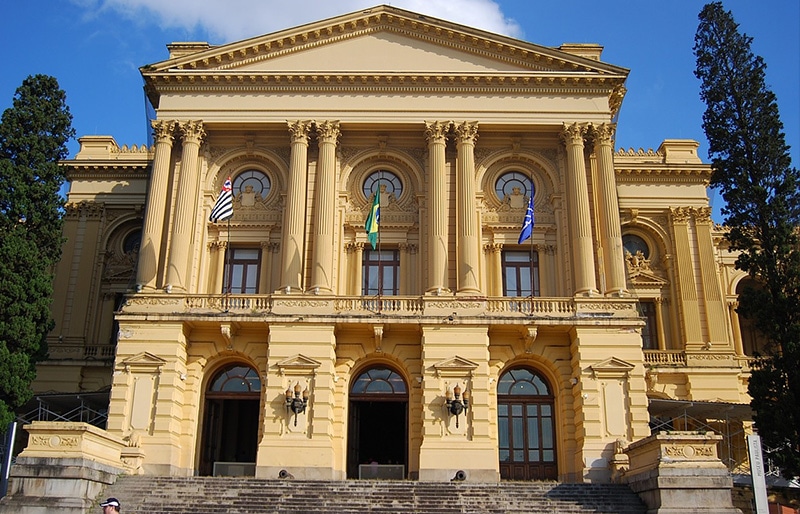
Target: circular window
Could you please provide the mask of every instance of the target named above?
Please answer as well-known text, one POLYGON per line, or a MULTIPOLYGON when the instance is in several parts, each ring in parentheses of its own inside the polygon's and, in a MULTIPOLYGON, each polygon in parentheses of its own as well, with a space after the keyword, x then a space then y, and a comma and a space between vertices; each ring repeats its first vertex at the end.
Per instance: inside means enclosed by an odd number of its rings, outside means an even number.
POLYGON ((265 199, 270 192, 271 184, 268 176, 259 170, 249 170, 239 174, 234 178, 232 186, 234 195, 238 197, 241 193, 255 194, 265 199))
POLYGON ((135 230, 126 236, 123 242, 123 252, 126 254, 139 250, 141 244, 141 240, 142 236, 141 230, 135 230))
POLYGON ((401 196, 403 188, 402 183, 398 176, 392 172, 385 170, 379 170, 369 174, 364 183, 363 188, 363 193, 368 200, 372 199, 375 193, 379 191, 382 193, 391 194, 397 199, 401 196))
POLYGON ((629 234, 622 237, 623 246, 625 250, 625 252, 635 256, 639 251, 645 258, 649 258, 650 254, 648 245, 641 237, 629 234))
POLYGON ((495 186, 495 190, 499 200, 504 201, 508 198, 519 196, 523 196, 532 197, 534 192, 531 178, 522 172, 512 171, 501 175, 497 180, 495 186))

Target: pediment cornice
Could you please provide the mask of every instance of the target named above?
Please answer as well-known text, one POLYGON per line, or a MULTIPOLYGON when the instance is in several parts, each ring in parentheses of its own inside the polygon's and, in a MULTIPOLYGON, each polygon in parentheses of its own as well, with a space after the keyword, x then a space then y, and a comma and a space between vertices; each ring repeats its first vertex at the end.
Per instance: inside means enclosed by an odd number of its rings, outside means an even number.
MULTIPOLYGON (((519 76, 523 74, 540 75, 545 81, 562 79, 584 81, 589 78, 615 84, 623 82, 629 73, 627 69, 553 48, 538 45, 384 5, 289 29, 220 46, 208 47, 196 45, 197 50, 141 68, 142 75, 156 79, 166 73, 176 78, 181 75, 214 81, 215 76, 237 75, 236 69, 326 45, 381 32, 389 32, 467 54, 489 59, 517 67, 521 71, 498 74, 497 78, 519 76)), ((243 79, 250 81, 277 80, 270 72, 256 73, 248 72, 243 79)), ((279 80, 298 80, 298 76, 284 75, 279 80)), ((471 80, 475 77, 453 77, 452 81, 471 80)), ((320 74, 317 79, 324 83, 324 74, 320 74)), ((399 80, 403 75, 391 77, 399 80)), ((383 81, 392 75, 385 75, 383 81)), ((335 77, 332 83, 339 82, 335 77)))

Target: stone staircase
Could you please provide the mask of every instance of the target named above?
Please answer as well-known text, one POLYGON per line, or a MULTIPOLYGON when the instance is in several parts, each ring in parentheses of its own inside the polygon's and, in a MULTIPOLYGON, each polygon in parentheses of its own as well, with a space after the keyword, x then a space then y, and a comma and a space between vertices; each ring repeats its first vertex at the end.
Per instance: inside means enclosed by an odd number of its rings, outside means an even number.
POLYGON ((553 482, 451 483, 376 480, 328 481, 276 480, 222 477, 174 477, 124 476, 104 490, 89 513, 100 512, 96 504, 111 495, 121 501, 123 514, 291 514, 314 513, 358 514, 369 513, 399 514, 403 513, 426 514, 468 513, 605 514, 645 514, 647 508, 627 486, 604 484, 570 484, 553 482))

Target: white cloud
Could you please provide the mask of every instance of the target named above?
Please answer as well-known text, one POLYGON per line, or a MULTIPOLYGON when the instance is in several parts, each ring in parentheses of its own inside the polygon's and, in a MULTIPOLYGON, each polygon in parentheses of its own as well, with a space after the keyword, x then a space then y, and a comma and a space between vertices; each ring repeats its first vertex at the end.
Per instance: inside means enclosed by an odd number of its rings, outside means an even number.
MULTIPOLYGON (((293 2, 270 0, 72 0, 77 4, 87 9, 87 14, 100 11, 114 11, 141 23, 147 19, 165 29, 181 29, 191 32, 202 31, 214 39, 211 44, 221 44, 267 33, 379 5, 383 0, 298 0, 293 2)), ((399 8, 513 37, 522 37, 522 31, 515 21, 504 16, 498 4, 492 0, 395 0, 389 3, 399 8)))

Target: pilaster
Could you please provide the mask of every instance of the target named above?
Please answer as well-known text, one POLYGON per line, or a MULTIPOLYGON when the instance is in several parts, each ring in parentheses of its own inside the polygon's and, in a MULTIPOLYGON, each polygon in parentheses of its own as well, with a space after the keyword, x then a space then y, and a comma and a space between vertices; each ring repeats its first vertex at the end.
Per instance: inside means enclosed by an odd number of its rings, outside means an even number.
POLYGON ((628 326, 610 332, 608 327, 573 327, 571 334, 571 347, 573 376, 576 380, 572 388, 575 417, 576 453, 571 467, 580 473, 579 480, 605 482, 610 479, 610 463, 613 457, 617 440, 634 441, 649 434, 649 418, 641 337, 636 329, 640 322, 634 321, 628 326))
POLYGON ((679 293, 679 308, 681 313, 686 350, 700 350, 704 345, 701 327, 700 310, 691 252, 691 247, 689 231, 690 209, 679 207, 670 209, 670 216, 675 252, 675 266, 677 273, 677 286, 679 293))
POLYGON ((466 480, 492 482, 499 480, 499 468, 496 443, 491 434, 492 420, 496 413, 490 410, 490 398, 494 397, 489 382, 489 348, 488 327, 472 326, 422 326, 422 369, 426 370, 422 379, 423 414, 419 477, 420 481, 451 481, 458 471, 466 471, 466 480), (469 408, 459 415, 458 426, 454 417, 447 409, 445 402, 448 388, 452 391, 456 385, 469 392, 469 408))
POLYGON ((286 324, 271 324, 269 335, 269 352, 264 403, 267 413, 264 417, 263 436, 259 445, 256 468, 256 477, 276 479, 282 469, 299 479, 341 480, 345 478, 345 462, 336 455, 342 455, 344 449, 335 447, 335 436, 344 424, 334 417, 335 406, 334 367, 336 361, 334 325, 317 326, 286 324), (308 389, 309 399, 306 411, 295 416, 285 405, 285 390, 292 389, 297 385, 302 389, 308 389))
POLYGON ((708 341, 715 350, 733 349, 728 337, 727 323, 729 321, 726 302, 724 297, 719 279, 718 267, 715 258, 712 232, 711 207, 704 207, 693 210, 695 222, 695 231, 702 281, 703 292, 708 330, 708 341))

